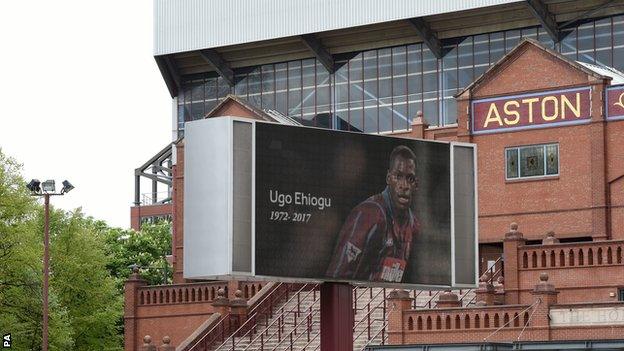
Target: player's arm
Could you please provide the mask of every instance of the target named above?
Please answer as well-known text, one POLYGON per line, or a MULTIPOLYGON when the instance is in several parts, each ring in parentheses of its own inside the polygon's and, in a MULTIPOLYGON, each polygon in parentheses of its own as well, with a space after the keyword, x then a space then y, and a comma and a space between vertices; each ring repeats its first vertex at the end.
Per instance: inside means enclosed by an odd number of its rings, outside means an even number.
POLYGON ((335 278, 352 279, 357 276, 361 262, 361 258, 365 255, 367 241, 379 230, 379 212, 376 204, 363 203, 354 208, 343 225, 339 235, 339 239, 332 256, 326 275, 335 278))

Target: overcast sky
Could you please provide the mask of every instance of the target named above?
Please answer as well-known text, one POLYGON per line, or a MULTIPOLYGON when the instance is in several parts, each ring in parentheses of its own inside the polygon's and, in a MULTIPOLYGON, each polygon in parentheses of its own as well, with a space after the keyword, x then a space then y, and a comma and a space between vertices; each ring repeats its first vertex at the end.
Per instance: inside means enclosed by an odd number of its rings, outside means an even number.
POLYGON ((69 210, 81 206, 86 214, 106 221, 112 226, 129 227, 129 209, 133 201, 134 169, 144 163, 171 140, 171 100, 152 55, 152 0, 60 1, 0 0, 0 147, 2 151, 22 163, 24 178, 55 179, 58 185, 66 178, 77 188, 65 196, 52 198, 53 205, 69 210))

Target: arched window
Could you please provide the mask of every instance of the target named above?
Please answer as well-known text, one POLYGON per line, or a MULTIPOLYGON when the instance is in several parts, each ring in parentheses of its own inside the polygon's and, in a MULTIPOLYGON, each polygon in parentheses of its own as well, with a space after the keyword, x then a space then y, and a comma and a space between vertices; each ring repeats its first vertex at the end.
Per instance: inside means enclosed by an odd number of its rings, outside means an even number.
POLYGON ((430 316, 428 316, 427 319, 427 330, 431 330, 432 328, 432 320, 430 316))
POLYGON ((143 305, 144 303, 144 299, 145 301, 144 296, 144 292, 141 292, 140 295, 140 304, 143 305))
POLYGON ((612 250, 610 246, 607 250, 607 264, 611 264, 613 263, 612 250))
POLYGON ((442 328, 441 323, 441 317, 438 315, 436 318, 436 329, 439 330, 442 328))
POLYGON ((578 264, 579 266, 583 266, 584 264, 584 253, 583 249, 579 249, 578 260, 578 264))
POLYGON ((161 290, 158 295, 159 295, 158 303, 162 303, 164 302, 163 295, 163 291, 161 290))
POLYGON ((536 268, 537 266, 537 253, 534 251, 532 254, 532 268, 536 268))
POLYGON ((602 248, 599 248, 597 252, 597 264, 600 265, 603 263, 603 256, 602 258, 603 252, 602 248))
POLYGON ((445 329, 451 329, 451 319, 449 315, 447 315, 445 321, 445 329))
POLYGON ((497 312, 494 316, 494 327, 496 328, 500 327, 499 315, 497 312))
POLYGON ((514 313, 514 317, 513 324, 514 327, 519 327, 520 319, 518 313, 516 313, 518 312, 514 313))
POLYGON ((414 318, 410 317, 408 319, 408 330, 413 330, 413 319, 414 318))
POLYGON ((623 263, 622 262, 622 247, 618 247, 616 251, 616 262, 619 264, 623 263))
POLYGON ((474 318, 475 328, 479 328, 481 327, 480 322, 480 317, 477 313, 474 318))
POLYGON ((523 268, 528 268, 528 256, 527 252, 524 252, 523 255, 523 268))
POLYGON ((569 262, 569 266, 573 266, 575 265, 574 256, 574 252, 571 248, 569 251, 569 258, 568 256, 569 262))
POLYGON ((165 303, 169 303, 170 301, 170 294, 169 290, 166 290, 165 295, 165 303))
POLYGON ((251 290, 251 295, 252 297, 255 296, 256 292, 256 289, 255 285, 252 285, 251 290))
POLYGON ((215 298, 215 289, 213 286, 211 289, 211 294, 210 294, 211 296, 211 300, 214 300, 215 298))
POLYGON ((417 328, 418 330, 422 330, 423 328, 423 324, 422 317, 420 316, 418 316, 417 323, 417 328))
POLYGON ((465 329, 470 329, 471 325, 470 327, 470 319, 469 315, 467 315, 465 316, 464 325, 465 329))
POLYGON ((455 329, 461 329, 461 323, 459 315, 456 315, 455 320, 455 329))
POLYGON ((593 265, 593 250, 590 248, 589 248, 587 257, 588 265, 593 265))
POLYGON ((529 322, 529 314, 530 313, 526 312, 525 311, 524 316, 523 326, 528 326, 529 322))
POLYGON ((565 267, 565 255, 563 250, 560 250, 559 255, 559 264, 561 267, 565 267))
POLYGON ((546 267, 546 252, 544 251, 542 251, 541 256, 541 267, 546 267))
POLYGON ((550 267, 555 267, 556 265, 556 259, 555 252, 551 250, 550 255, 550 267))
POLYGON ((509 327, 510 326, 509 323, 509 314, 507 313, 505 313, 504 316, 503 326, 505 327, 509 327))
POLYGON ((489 314, 486 313, 484 317, 484 328, 488 328, 490 327, 489 314))

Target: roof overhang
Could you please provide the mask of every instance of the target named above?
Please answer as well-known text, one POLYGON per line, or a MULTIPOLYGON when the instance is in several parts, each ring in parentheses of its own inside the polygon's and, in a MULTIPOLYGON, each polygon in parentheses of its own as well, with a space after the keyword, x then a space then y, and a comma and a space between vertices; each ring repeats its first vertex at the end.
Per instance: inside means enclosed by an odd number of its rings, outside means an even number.
MULTIPOLYGON (((536 16, 529 1, 489 0, 439 1, 394 0, 391 6, 381 6, 379 0, 267 0, 249 1, 245 0, 213 1, 191 0, 181 1, 155 0, 155 41, 154 54, 173 97, 181 80, 209 74, 220 75, 226 72, 226 78, 232 77, 229 73, 239 68, 315 57, 328 68, 341 54, 378 48, 422 42, 434 49, 453 38, 526 27, 543 25, 543 18, 536 16)), ((624 0, 541 0, 543 7, 558 25, 558 30, 563 32, 584 19, 624 13, 624 0)))

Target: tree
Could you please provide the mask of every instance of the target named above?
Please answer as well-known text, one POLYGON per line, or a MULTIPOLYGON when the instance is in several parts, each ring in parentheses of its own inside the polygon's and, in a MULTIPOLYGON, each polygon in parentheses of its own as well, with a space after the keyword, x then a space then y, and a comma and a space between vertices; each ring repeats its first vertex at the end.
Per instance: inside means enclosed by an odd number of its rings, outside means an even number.
MULTIPOLYGON (((25 182, 20 175, 21 166, 12 159, 4 155, 0 149, 0 331, 12 334, 14 350, 41 350, 42 322, 42 275, 43 235, 42 226, 37 226, 37 205, 24 186, 25 182)), ((49 332, 50 350, 67 350, 73 348, 73 338, 67 309, 61 304, 55 291, 51 288, 49 296, 50 303, 49 332)))
POLYGON ((167 221, 162 221, 154 224, 146 224, 142 226, 141 231, 127 230, 116 228, 110 228, 105 232, 107 249, 110 260, 107 266, 112 276, 116 277, 118 289, 123 292, 123 283, 129 276, 131 272, 130 265, 137 264, 142 270, 141 275, 149 285, 153 285, 170 283, 172 278, 172 271, 165 257, 171 253, 171 223, 167 221))

